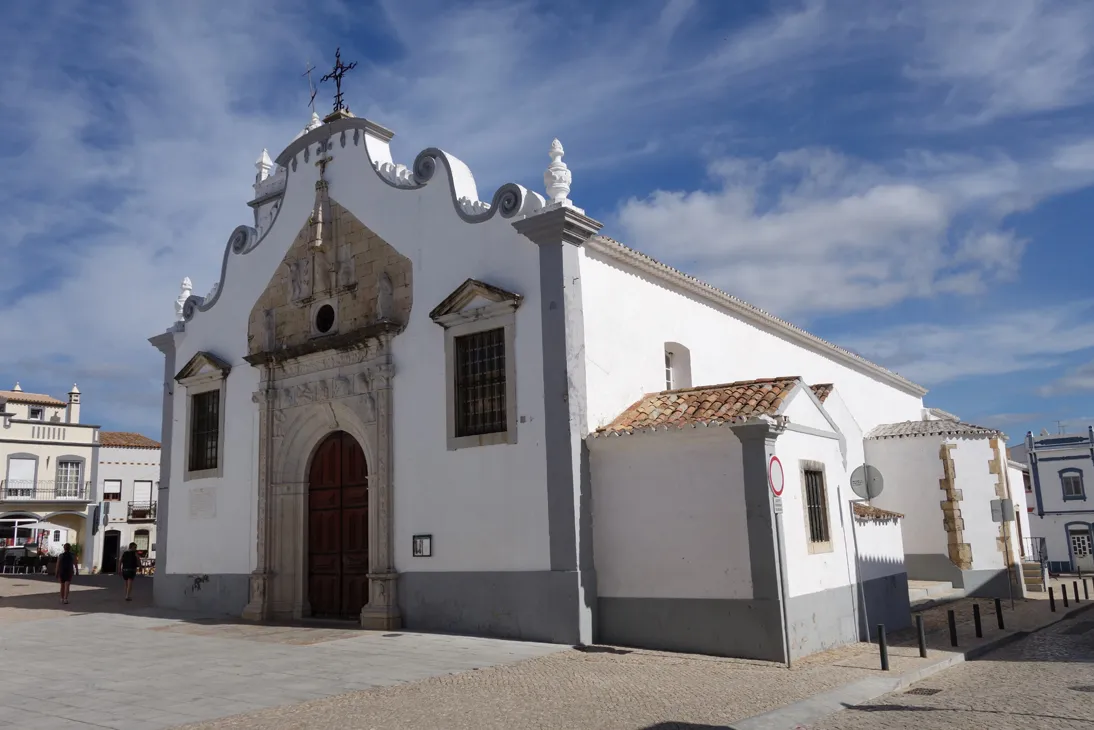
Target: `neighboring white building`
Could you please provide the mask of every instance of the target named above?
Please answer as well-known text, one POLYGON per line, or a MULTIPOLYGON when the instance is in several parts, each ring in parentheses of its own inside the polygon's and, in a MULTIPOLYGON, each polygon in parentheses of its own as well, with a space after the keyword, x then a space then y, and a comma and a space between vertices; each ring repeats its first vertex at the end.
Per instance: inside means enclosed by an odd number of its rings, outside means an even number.
POLYGON ((1021 566, 1022 542, 1015 521, 993 522, 991 501, 1011 499, 1019 515, 1024 501, 1023 493, 1011 487, 1005 449, 1005 435, 996 430, 960 422, 956 417, 933 410, 925 411, 923 419, 877 426, 866 435, 866 460, 882 472, 885 490, 871 504, 903 513, 904 560, 910 580, 947 581, 971 595, 1005 596, 1011 588, 1008 575, 1017 591, 1023 590, 1021 566))
POLYGON ((155 559, 156 536, 157 498, 160 470, 160 444, 138 433, 101 431, 100 435, 99 468, 100 528, 98 532, 95 564, 101 572, 112 573, 117 571, 120 554, 132 543, 136 543, 138 552, 143 557, 155 559))
POLYGON ((311 123, 273 162, 265 152, 258 160, 252 225, 238 226, 226 246, 219 279, 206 297, 194 296, 186 278, 173 327, 150 340, 165 356, 156 602, 271 620, 351 616, 367 627, 447 630, 576 644, 604 637, 640 645, 779 659, 854 640, 880 615, 908 621, 898 514, 850 506, 846 475, 863 459, 862 432, 878 425, 922 417, 924 388, 606 237, 568 198, 570 178, 556 140, 545 177, 548 198, 510 183, 482 202, 467 166, 446 152, 428 148, 408 167, 392 163, 390 130, 340 112, 311 123), (774 456, 786 474, 779 521, 769 487, 774 456), (640 427, 634 411, 664 401, 682 411, 642 410, 654 431, 640 427), (714 393, 723 393, 726 410, 711 408, 714 393))
POLYGON ((19 545, 29 541, 48 538, 48 549, 55 550, 55 543, 70 542, 82 546, 81 566, 84 571, 91 570, 94 536, 94 486, 97 476, 98 426, 80 422, 81 394, 74 384, 65 401, 43 394, 24 392, 17 382, 11 390, 0 390, 0 502, 0 537, 6 545, 19 545))
POLYGON ((1094 504, 1090 493, 1094 483, 1094 427, 1088 427, 1087 432, 1082 434, 1046 435, 1035 437, 1029 432, 1026 437, 1026 449, 1032 484, 1032 499, 1034 510, 1030 516, 1030 529, 1033 536, 1044 540, 1049 568, 1051 572, 1094 572, 1094 534, 1091 527, 1094 522, 1094 504))

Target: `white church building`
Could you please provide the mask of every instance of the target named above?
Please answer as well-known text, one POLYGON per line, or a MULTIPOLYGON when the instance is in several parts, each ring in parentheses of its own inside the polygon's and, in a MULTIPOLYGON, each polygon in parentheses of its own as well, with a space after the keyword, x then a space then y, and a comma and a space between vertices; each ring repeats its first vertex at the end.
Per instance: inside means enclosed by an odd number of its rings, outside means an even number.
POLYGON ((351 619, 368 628, 438 630, 574 644, 599 642, 780 660, 856 640, 878 622, 896 630, 910 620, 900 513, 851 502, 849 473, 864 461, 864 434, 882 424, 924 419, 924 388, 613 240, 569 198, 571 177, 557 139, 551 146, 545 196, 509 183, 482 201, 469 167, 447 152, 426 148, 409 167, 393 162, 390 130, 342 110, 312 122, 274 159, 259 157, 252 221, 231 233, 217 282, 206 297, 192 295, 186 279, 175 325, 150 341, 166 356, 155 594, 160 605, 239 615, 256 620, 351 619))

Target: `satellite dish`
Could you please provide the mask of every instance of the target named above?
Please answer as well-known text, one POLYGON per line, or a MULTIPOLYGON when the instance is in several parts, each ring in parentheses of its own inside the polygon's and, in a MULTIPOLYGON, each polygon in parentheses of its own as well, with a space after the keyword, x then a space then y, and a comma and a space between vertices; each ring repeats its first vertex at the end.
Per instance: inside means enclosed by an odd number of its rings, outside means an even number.
POLYGON ((850 485, 853 492, 862 499, 871 500, 882 494, 884 482, 881 472, 875 467, 868 465, 863 465, 855 469, 851 476, 850 485))

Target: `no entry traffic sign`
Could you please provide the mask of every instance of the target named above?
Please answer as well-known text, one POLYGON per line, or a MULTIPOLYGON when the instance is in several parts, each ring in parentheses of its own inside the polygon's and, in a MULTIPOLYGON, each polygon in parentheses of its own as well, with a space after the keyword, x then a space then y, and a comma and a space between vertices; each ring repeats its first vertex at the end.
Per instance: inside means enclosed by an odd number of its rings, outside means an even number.
POLYGON ((770 489, 775 497, 779 497, 783 494, 785 478, 782 465, 777 456, 772 456, 769 462, 769 467, 768 472, 770 489))

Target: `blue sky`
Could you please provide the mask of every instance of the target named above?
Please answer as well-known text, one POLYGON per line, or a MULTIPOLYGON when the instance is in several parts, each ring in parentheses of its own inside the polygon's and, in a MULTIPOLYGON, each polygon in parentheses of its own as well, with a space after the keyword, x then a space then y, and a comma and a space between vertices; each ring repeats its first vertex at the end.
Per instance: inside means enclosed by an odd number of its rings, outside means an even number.
POLYGON ((511 179, 539 191, 550 140, 561 138, 574 179, 572 199, 605 224, 605 232, 929 386, 927 402, 971 421, 1002 427, 1013 439, 1064 420, 1072 430, 1094 419, 1094 9, 1088 0, 987 0, 863 3, 855 0, 532 2, 204 0, 184 3, 7 3, 0 11, 0 273, 0 385, 62 395, 76 380, 84 393, 85 417, 110 428, 158 434, 162 359, 145 340, 170 325, 179 279, 188 274, 201 294, 214 284, 227 235, 248 220, 253 164, 264 146, 275 156, 309 118, 305 61, 329 67, 335 46, 360 65, 346 78, 346 99, 353 111, 395 130, 394 154, 407 164, 426 146, 440 146, 469 163, 483 192, 511 179))

